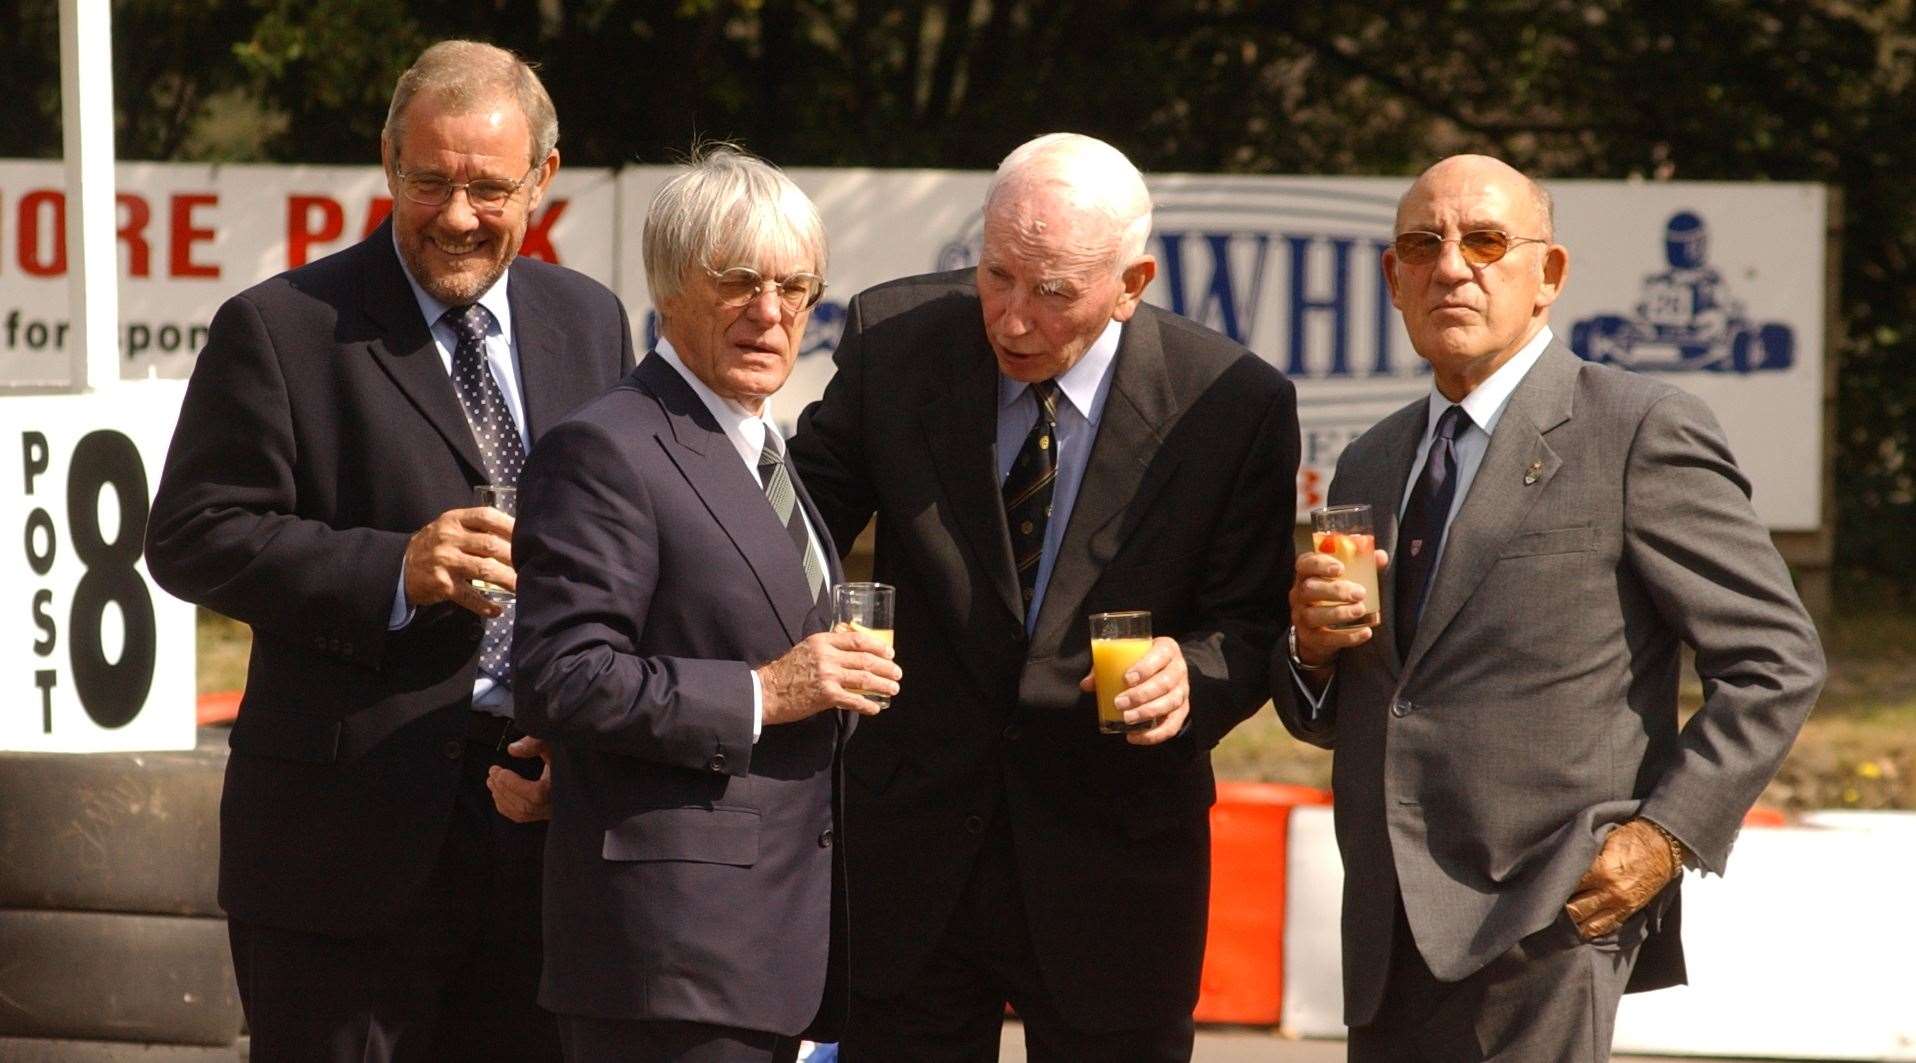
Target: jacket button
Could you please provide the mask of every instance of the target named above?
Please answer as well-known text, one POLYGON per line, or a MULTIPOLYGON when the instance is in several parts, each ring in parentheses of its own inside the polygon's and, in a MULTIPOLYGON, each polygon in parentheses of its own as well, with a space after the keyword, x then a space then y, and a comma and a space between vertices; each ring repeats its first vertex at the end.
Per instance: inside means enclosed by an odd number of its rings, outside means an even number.
POLYGON ((1391 708, 1393 715, 1402 718, 1417 710, 1415 704, 1401 697, 1393 701, 1391 708))
POLYGON ((464 753, 465 740, 459 738, 447 739, 443 747, 443 753, 449 759, 456 760, 461 759, 464 753))
POLYGON ((966 831, 973 834, 982 834, 985 824, 981 816, 971 815, 964 820, 964 826, 966 831))
POLYGON ((1015 741, 1021 737, 1022 733, 1021 727, 1015 723, 1007 725, 1002 732, 1003 738, 1007 741, 1015 741))
POLYGON ((708 767, 712 772, 719 773, 724 772, 727 762, 724 753, 714 753, 708 762, 708 767))
POLYGON ((834 833, 832 828, 827 828, 818 836, 818 845, 822 848, 828 848, 832 846, 834 838, 834 833))

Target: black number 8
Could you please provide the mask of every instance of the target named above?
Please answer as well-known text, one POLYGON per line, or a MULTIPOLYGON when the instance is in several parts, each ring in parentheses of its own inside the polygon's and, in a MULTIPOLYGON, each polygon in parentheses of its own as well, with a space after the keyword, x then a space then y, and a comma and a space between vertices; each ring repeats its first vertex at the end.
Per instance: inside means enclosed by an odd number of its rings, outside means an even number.
POLYGON ((150 506, 143 460, 130 438, 116 431, 101 430, 83 436, 73 452, 67 483, 68 514, 75 553, 87 569, 75 588, 69 622, 71 663, 76 692, 88 716, 104 728, 119 728, 134 719, 143 707, 151 685, 156 655, 155 615, 149 589, 133 565, 140 559, 150 506), (117 604, 123 621, 124 637, 118 663, 105 660, 100 627, 107 603, 117 604), (99 521, 100 489, 111 486, 118 502, 119 525, 111 543, 104 539, 99 521))

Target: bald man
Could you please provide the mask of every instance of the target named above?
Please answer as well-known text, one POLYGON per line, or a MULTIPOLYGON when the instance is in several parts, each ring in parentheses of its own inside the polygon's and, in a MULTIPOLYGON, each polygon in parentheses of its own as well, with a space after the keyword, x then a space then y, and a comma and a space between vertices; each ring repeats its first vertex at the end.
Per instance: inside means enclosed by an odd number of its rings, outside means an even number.
POLYGON ((1825 672, 1819 642, 1712 415, 1702 402, 1662 381, 1580 361, 1553 338, 1547 315, 1569 277, 1569 252, 1554 241, 1549 195, 1521 173, 1492 158, 1459 155, 1431 166, 1402 198, 1383 270, 1416 352, 1433 368, 1431 394, 1387 417, 1342 452, 1328 501, 1370 504, 1379 518, 1382 603, 1370 603, 1329 554, 1299 556, 1290 596, 1291 632, 1274 663, 1274 703, 1293 734, 1335 751, 1336 830, 1346 872, 1343 917, 1345 1011, 1353 1060, 1605 1060, 1621 993, 1683 982, 1677 887, 1685 865, 1721 874, 1742 816, 1770 780, 1814 702, 1825 672), (1679 645, 1692 646, 1706 698, 1700 712, 1678 728, 1679 645), (1381 627, 1347 626, 1381 606, 1381 627))
POLYGON ((908 677, 888 712, 864 721, 848 750, 845 818, 854 998, 842 1056, 848 1061, 995 1060, 1005 1003, 1016 1006, 1032 1060, 1188 1060, 1208 909, 1210 747, 1261 704, 1290 563, 1298 437, 1293 387, 1273 368, 1226 338, 1140 301, 1157 268, 1146 248, 1152 209, 1141 175, 1114 147, 1065 133, 1026 143, 1003 162, 987 196, 982 254, 977 269, 894 281, 853 299, 831 386, 803 416, 790 450, 836 541, 849 544, 876 514, 876 579, 897 585, 896 661, 908 677), (1101 734, 1089 683, 1088 614, 1149 609, 1155 638, 1118 701, 1132 733, 1101 734))

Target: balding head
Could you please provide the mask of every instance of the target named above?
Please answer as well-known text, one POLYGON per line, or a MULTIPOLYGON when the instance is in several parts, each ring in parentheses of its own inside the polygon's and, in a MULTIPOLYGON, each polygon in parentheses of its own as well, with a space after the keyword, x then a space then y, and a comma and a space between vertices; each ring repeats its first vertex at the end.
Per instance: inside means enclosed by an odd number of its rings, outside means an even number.
POLYGON ((1568 251, 1553 242, 1550 198, 1535 181, 1499 160, 1482 155, 1458 155, 1437 162, 1417 178, 1399 202, 1395 233, 1431 233, 1421 248, 1407 241, 1401 254, 1396 243, 1384 253, 1383 265, 1392 295, 1417 354, 1431 364, 1440 391, 1457 402, 1505 364, 1547 325, 1548 311, 1567 281, 1568 251), (1475 241, 1467 254, 1464 236, 1485 229, 1503 233, 1505 240, 1475 241), (1501 257, 1484 261, 1501 246, 1501 257))
POLYGON ((1143 254, 1152 224, 1152 203, 1141 173, 1120 151, 1102 140, 1075 133, 1052 133, 1033 139, 1018 147, 1002 161, 987 192, 985 209, 987 216, 1035 197, 1044 197, 1084 215, 1084 230, 1088 233, 1101 226, 1108 235, 1114 269, 1143 254))

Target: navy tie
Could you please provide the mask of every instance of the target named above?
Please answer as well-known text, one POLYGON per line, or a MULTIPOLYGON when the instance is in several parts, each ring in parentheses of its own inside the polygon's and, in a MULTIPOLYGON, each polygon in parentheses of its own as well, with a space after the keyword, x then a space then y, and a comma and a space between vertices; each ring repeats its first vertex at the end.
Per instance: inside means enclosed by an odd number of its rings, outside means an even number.
MULTIPOLYGON (((493 318, 483 306, 475 304, 449 309, 442 319, 453 328, 458 340, 452 359, 452 377, 468 422, 480 450, 488 483, 514 487, 524 463, 524 447, 516 423, 486 360, 484 342, 493 318)), ((503 685, 510 679, 510 643, 513 610, 510 605, 500 615, 486 620, 480 655, 480 670, 503 685)))
POLYGON ((1408 658, 1443 541, 1455 492, 1457 473, 1455 438, 1472 422, 1461 406, 1452 404, 1441 414, 1424 466, 1404 512, 1392 564, 1395 569, 1395 624, 1396 642, 1400 657, 1408 658))
POLYGON ((1035 594, 1036 578, 1052 507, 1057 465, 1056 440, 1057 382, 1048 380, 1029 385, 1040 414, 1027 436, 1001 489, 1023 604, 1028 614, 1035 594))

